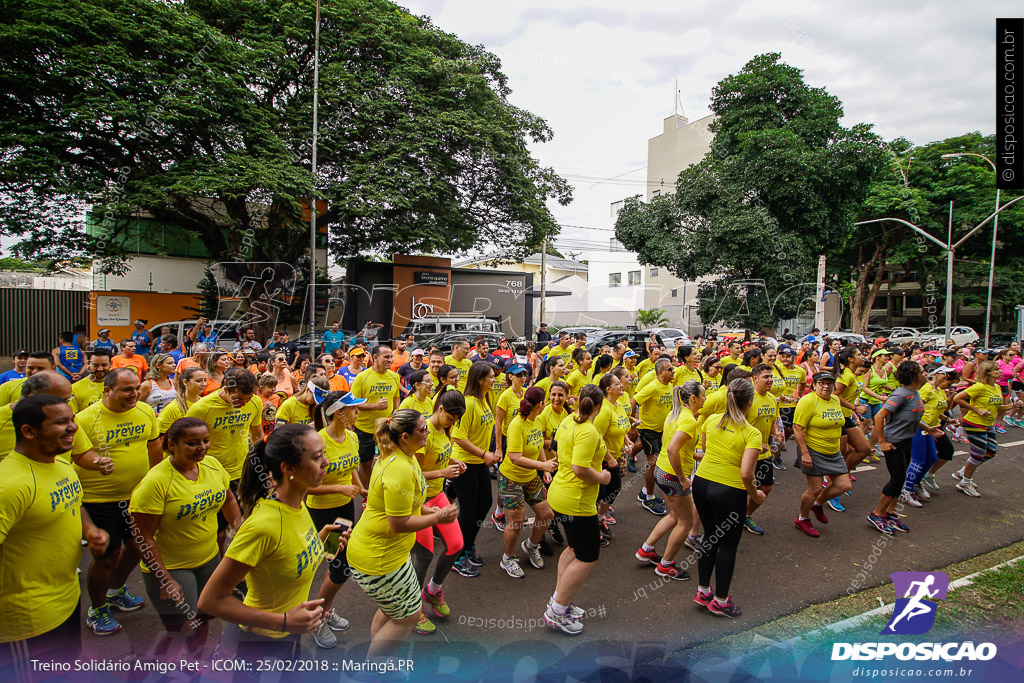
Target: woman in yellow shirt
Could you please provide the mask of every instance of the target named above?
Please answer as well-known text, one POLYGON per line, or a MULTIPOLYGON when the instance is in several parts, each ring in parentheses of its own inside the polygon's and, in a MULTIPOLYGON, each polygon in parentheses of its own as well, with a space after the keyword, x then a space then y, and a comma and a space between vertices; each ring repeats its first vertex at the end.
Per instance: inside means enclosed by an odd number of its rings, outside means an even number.
POLYGON ((704 377, 704 385, 707 390, 713 390, 719 387, 721 378, 720 374, 722 371, 722 365, 719 358, 714 353, 704 358, 701 364, 704 377))
POLYGON ((366 655, 367 659, 390 654, 406 640, 421 617, 421 590, 410 555, 418 532, 436 525, 452 522, 458 514, 458 505, 451 505, 441 508, 425 505, 427 485, 415 454, 426 447, 429 431, 427 422, 417 410, 397 410, 390 418, 378 418, 375 439, 380 454, 372 475, 366 507, 348 545, 348 557, 354 580, 378 606, 371 628, 371 642, 366 655))
MULTIPOLYGON (((336 525, 328 525, 317 532, 303 500, 308 489, 320 485, 327 467, 322 439, 311 426, 288 424, 276 429, 265 442, 258 443, 246 459, 239 486, 239 499, 245 519, 199 599, 199 609, 232 625, 230 634, 238 640, 237 657, 253 660, 294 660, 301 652, 300 635, 315 630, 324 620, 323 599, 308 600, 310 586, 323 557, 323 542, 336 525), (244 580, 249 588, 243 602, 233 595, 234 587, 244 580)), ((343 548, 348 537, 347 531, 340 536, 343 548)))
POLYGON ((944 365, 934 366, 929 375, 928 383, 919 392, 925 404, 925 414, 924 421, 931 426, 939 426, 943 428, 943 435, 935 440, 936 454, 937 460, 922 478, 923 489, 937 494, 939 487, 934 477, 941 467, 952 460, 955 449, 949 434, 945 429, 947 422, 947 411, 949 407, 948 390, 960 380, 959 372, 944 365))
MULTIPOLYGON (((450 504, 444 490, 445 483, 459 476, 466 468, 463 463, 452 458, 451 429, 466 411, 466 403, 462 394, 452 387, 446 387, 437 398, 433 412, 427 421, 428 431, 426 447, 416 454, 427 483, 426 505, 442 509, 450 504)), ((422 596, 437 618, 446 618, 450 615, 442 585, 464 548, 462 532, 456 520, 418 530, 412 553, 412 558, 419 585, 423 587, 422 596), (434 557, 434 537, 435 529, 443 541, 446 553, 438 561, 431 579, 424 585, 428 568, 434 557)), ((422 613, 413 631, 422 634, 433 633, 437 627, 422 613)))
POLYGON ((440 394, 444 387, 449 386, 458 389, 458 368, 447 364, 442 364, 437 372, 437 382, 434 388, 435 397, 440 394))
POLYGON ((543 615, 546 623, 571 635, 582 633, 583 625, 580 619, 585 612, 573 605, 572 600, 589 575, 599 555, 601 537, 596 508, 599 486, 610 482, 610 472, 600 469, 607 451, 604 441, 593 424, 594 418, 599 414, 604 398, 600 389, 593 385, 586 385, 581 390, 576 414, 560 424, 557 436, 560 453, 557 472, 549 490, 548 498, 549 504, 563 527, 568 546, 559 558, 556 588, 543 615))
MULTIPOLYGON (((511 385, 502 391, 495 405, 495 421, 494 432, 495 454, 497 462, 501 462, 504 450, 504 445, 511 422, 518 414, 518 407, 525 395, 525 384, 529 375, 529 370, 525 364, 515 363, 507 369, 506 376, 511 385)), ((492 522, 498 530, 504 532, 506 523, 501 496, 491 517, 492 522)), ((499 474, 494 471, 498 468, 492 466, 492 476, 499 478, 499 474)))
POLYGON ((399 405, 399 409, 416 409, 425 417, 429 417, 433 411, 433 403, 431 399, 433 391, 433 381, 428 370, 424 369, 412 373, 409 377, 409 384, 412 390, 399 405))
POLYGON ((277 411, 275 421, 275 428, 285 424, 312 424, 315 411, 318 403, 317 398, 322 399, 330 390, 330 386, 322 367, 318 365, 310 365, 307 369, 307 378, 301 391, 283 401, 277 411))
POLYGON ((729 592, 749 497, 760 504, 766 497, 757 487, 755 470, 762 443, 761 433, 747 421, 746 415, 754 399, 754 385, 746 379, 734 379, 728 385, 725 413, 712 416, 704 423, 701 434, 703 454, 697 474, 692 478, 692 493, 695 505, 705 532, 702 551, 698 560, 699 583, 694 601, 706 607, 712 614, 733 618, 743 612, 731 599, 729 592), (710 586, 713 573, 717 581, 713 594, 710 586))
MULTIPOLYGON (((360 480, 358 470, 359 465, 358 438, 353 430, 358 414, 357 406, 367 401, 348 392, 329 392, 320 403, 314 415, 314 426, 324 443, 327 468, 321 484, 307 490, 306 505, 315 528, 332 525, 338 517, 354 523, 356 495, 366 497, 367 491, 360 480)), ((328 565, 328 574, 321 585, 318 596, 324 600, 325 619, 314 633, 314 639, 318 646, 329 649, 338 643, 332 631, 345 631, 349 626, 349 622, 337 614, 333 607, 336 594, 351 572, 343 549, 337 552, 328 565)))
POLYGON ((185 369, 175 377, 176 398, 166 405, 158 418, 158 428, 161 434, 166 433, 170 427, 177 419, 184 417, 189 408, 203 396, 207 380, 207 372, 196 365, 185 369))
POLYGON ((564 357, 557 357, 546 360, 543 366, 543 370, 547 372, 534 384, 545 391, 545 400, 550 402, 550 388, 554 382, 562 381, 565 374, 566 366, 564 357))
POLYGON ((844 418, 841 440, 841 451, 844 455, 848 471, 852 471, 867 457, 871 450, 868 440, 864 433, 858 426, 859 417, 869 411, 867 405, 857 403, 861 391, 857 373, 864 365, 864 358, 857 346, 851 344, 834 355, 834 372, 835 382, 834 397, 838 399, 844 418))
POLYGON ((569 401, 570 405, 575 405, 583 386, 587 384, 589 370, 592 363, 592 356, 585 348, 581 347, 574 350, 572 356, 573 361, 576 367, 568 376, 565 381, 569 387, 569 401))
POLYGON ((223 508, 225 517, 234 529, 241 519, 238 505, 228 486, 228 475, 217 459, 205 457, 209 446, 209 429, 205 422, 195 417, 179 419, 172 424, 163 438, 163 449, 171 455, 149 471, 132 492, 130 504, 130 523, 134 529, 140 554, 143 580, 148 596, 168 634, 156 644, 155 655, 161 657, 167 656, 175 633, 185 634, 184 654, 196 659, 204 650, 209 630, 209 616, 197 612, 198 598, 218 565, 217 512, 223 508))
POLYGON ((611 477, 609 483, 600 487, 597 508, 603 547, 615 535, 610 529, 607 517, 608 512, 621 490, 622 470, 625 466, 625 453, 632 451, 632 444, 628 439, 627 435, 631 428, 630 418, 631 408, 620 378, 615 372, 603 375, 598 385, 605 397, 599 413, 594 420, 595 427, 604 440, 607 450, 602 469, 609 471, 611 477))
POLYGON ((459 523, 465 544, 463 555, 454 565, 454 570, 465 576, 475 576, 480 572, 475 568, 484 565, 484 559, 475 551, 475 539, 482 523, 490 512, 493 498, 489 468, 498 461, 492 447, 495 420, 491 403, 491 389, 495 378, 494 366, 489 363, 473 363, 468 372, 465 391, 466 411, 452 430, 453 451, 451 456, 468 466, 453 482, 459 505, 459 523))
POLYGON ((674 389, 672 410, 666 418, 662 448, 655 465, 655 482, 664 493, 669 514, 661 518, 634 556, 639 560, 655 565, 655 573, 662 577, 678 580, 687 580, 691 575, 682 567, 677 566, 673 559, 688 538, 696 545, 697 539, 690 534, 697 515, 693 502, 691 477, 695 467, 695 449, 697 441, 697 417, 704 402, 705 390, 699 381, 689 380, 674 389), (665 535, 669 536, 664 556, 659 556, 655 550, 656 545, 665 535))

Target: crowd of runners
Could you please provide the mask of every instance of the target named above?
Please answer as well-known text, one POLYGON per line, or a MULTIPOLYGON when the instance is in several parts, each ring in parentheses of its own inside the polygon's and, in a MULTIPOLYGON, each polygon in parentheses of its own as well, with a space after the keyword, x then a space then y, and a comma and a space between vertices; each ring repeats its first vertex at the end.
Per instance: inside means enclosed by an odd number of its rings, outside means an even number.
POLYGON ((334 598, 349 578, 376 604, 368 658, 387 657, 414 633, 428 635, 453 612, 443 587, 453 576, 475 578, 489 562, 512 580, 554 562, 544 622, 569 635, 583 632, 585 611, 574 604, 621 514, 651 515, 651 530, 634 555, 661 577, 680 581, 692 578, 676 558, 685 545, 698 556, 694 601, 709 614, 736 618, 742 611, 729 594, 742 533, 765 534, 754 518, 771 493, 776 470, 799 469, 808 484, 799 499, 766 503, 793 507, 795 529, 814 538, 857 486, 854 470, 865 460, 885 463, 889 478, 878 499, 865 520, 882 534, 909 533, 915 509, 946 485, 976 499, 984 488, 983 464, 996 455, 999 434, 1024 424, 1024 364, 1017 343, 1008 349, 903 347, 880 338, 865 346, 824 339, 698 339, 691 345, 630 349, 624 341, 589 352, 584 339, 562 333, 533 343, 460 339, 450 349, 414 348, 409 338, 382 344, 372 323, 353 339, 328 334, 323 354, 305 358, 283 332, 261 344, 248 329, 226 350, 202 321, 181 343, 168 333, 153 338, 140 320, 132 337, 115 344, 106 329, 90 341, 82 329, 61 334, 56 349, 14 354, 14 369, 0 376, 0 631, 6 665, 18 667, 45 653, 72 656, 81 646, 82 624, 99 637, 121 630, 116 615, 151 602, 167 632, 155 654, 202 653, 211 619, 220 618, 238 656, 293 658, 305 632, 326 649, 350 626, 334 598), (493 526, 502 533, 502 556, 485 558, 477 551, 476 536, 493 526), (627 470, 644 479, 635 504, 617 499, 627 470), (84 545, 92 557, 84 577, 89 608, 81 615, 79 564, 84 545), (966 461, 952 465, 955 441, 970 444, 966 461), (329 564, 324 580, 311 597, 314 576, 323 561, 329 564), (143 592, 127 584, 138 569, 143 592))

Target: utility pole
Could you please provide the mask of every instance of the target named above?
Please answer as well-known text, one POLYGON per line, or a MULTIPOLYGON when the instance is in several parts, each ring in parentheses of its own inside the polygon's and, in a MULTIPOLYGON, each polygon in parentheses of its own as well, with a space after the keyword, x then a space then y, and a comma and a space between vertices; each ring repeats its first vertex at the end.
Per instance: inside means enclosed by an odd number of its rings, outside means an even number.
POLYGON ((542 241, 541 262, 541 282, 540 319, 537 323, 546 322, 546 261, 547 241, 546 234, 542 241))
POLYGON ((824 283, 826 267, 826 259, 824 255, 819 255, 816 283, 815 305, 814 326, 821 331, 825 329, 824 306, 824 283))
POLYGON ((310 309, 309 331, 310 339, 310 358, 316 358, 317 352, 317 347, 315 335, 316 321, 316 258, 315 254, 316 246, 316 222, 317 216, 316 195, 318 112, 318 90, 319 72, 318 63, 320 20, 320 0, 317 0, 315 16, 313 105, 313 127, 311 161, 312 173, 312 187, 310 203, 310 309))

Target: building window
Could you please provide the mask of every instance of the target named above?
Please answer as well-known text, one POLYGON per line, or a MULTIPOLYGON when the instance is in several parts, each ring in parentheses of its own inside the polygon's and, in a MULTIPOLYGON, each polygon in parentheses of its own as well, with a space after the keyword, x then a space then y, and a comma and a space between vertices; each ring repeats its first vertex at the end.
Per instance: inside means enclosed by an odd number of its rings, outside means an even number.
POLYGON ((620 252, 625 251, 624 245, 616 238, 609 239, 609 250, 613 252, 620 252))
POLYGON ((621 284, 621 273, 610 273, 609 278, 609 287, 619 287, 621 284))
POLYGON ((638 271, 628 271, 628 283, 630 286, 641 285, 641 271, 637 270, 638 271))
POLYGON ((611 203, 611 216, 616 217, 622 209, 624 205, 624 200, 622 200, 611 203))
POLYGON ((652 198, 660 196, 661 190, 659 189, 657 189, 652 191, 652 198))
POLYGON ((671 289, 670 292, 670 297, 673 298, 677 298, 678 296, 678 290, 676 289, 671 289))
POLYGON ((650 277, 654 277, 658 276, 659 270, 658 268, 651 268, 650 271, 650 277))

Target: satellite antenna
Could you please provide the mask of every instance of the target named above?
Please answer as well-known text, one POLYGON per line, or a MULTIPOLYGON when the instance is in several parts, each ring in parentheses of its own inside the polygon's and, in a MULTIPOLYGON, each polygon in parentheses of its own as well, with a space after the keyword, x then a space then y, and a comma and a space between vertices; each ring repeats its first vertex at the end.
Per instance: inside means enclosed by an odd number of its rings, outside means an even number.
POLYGON ((681 96, 681 92, 678 87, 678 79, 675 80, 674 105, 674 115, 682 120, 681 123, 677 121, 677 126, 686 124, 688 121, 685 116, 681 96))

